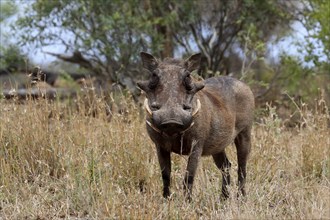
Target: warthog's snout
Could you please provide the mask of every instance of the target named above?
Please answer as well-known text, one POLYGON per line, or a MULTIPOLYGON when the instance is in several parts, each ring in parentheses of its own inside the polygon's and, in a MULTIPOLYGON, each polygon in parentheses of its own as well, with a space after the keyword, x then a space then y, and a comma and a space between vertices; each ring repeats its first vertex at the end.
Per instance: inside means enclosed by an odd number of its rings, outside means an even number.
POLYGON ((192 117, 191 112, 183 110, 184 109, 161 109, 153 112, 152 119, 152 123, 162 132, 170 136, 174 135, 174 134, 182 132, 190 126, 192 122, 192 117))
POLYGON ((180 106, 172 107, 167 107, 163 106, 156 110, 152 111, 149 106, 147 98, 144 104, 146 109, 152 120, 150 122, 155 130, 159 132, 167 134, 168 136, 172 136, 175 134, 181 133, 188 129, 188 128, 192 126, 193 120, 197 114, 201 106, 199 100, 197 100, 196 105, 194 109, 185 107, 186 106, 178 107, 180 106))
POLYGON ((165 132, 169 134, 174 133, 176 133, 181 131, 185 129, 185 127, 183 123, 179 121, 172 119, 165 121, 160 124, 160 129, 165 132))

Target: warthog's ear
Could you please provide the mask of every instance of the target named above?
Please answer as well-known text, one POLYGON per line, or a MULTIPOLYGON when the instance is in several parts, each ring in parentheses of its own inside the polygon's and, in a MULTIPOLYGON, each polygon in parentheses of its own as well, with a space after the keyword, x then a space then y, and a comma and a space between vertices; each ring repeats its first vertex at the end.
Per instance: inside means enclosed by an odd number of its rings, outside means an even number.
POLYGON ((150 54, 145 52, 141 52, 140 55, 143 63, 143 67, 150 71, 151 72, 155 70, 158 66, 158 62, 157 59, 150 54))
POLYGON ((196 53, 198 54, 195 54, 191 56, 187 59, 186 58, 184 65, 185 63, 185 66, 189 72, 191 72, 199 68, 200 66, 201 57, 201 53, 196 53))
POLYGON ((205 86, 204 82, 196 82, 195 84, 195 88, 196 92, 197 92, 205 87, 205 86))
POLYGON ((146 92, 148 89, 148 81, 138 81, 137 84, 138 88, 139 88, 144 91, 146 92))

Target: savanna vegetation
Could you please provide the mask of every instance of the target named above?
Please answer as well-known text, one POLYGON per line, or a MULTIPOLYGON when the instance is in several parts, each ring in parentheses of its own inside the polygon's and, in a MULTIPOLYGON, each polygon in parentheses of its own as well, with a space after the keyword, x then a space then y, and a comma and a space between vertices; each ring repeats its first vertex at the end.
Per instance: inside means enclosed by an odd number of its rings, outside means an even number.
MULTIPOLYGON (((253 128, 253 149, 248 163, 247 198, 236 198, 236 172, 237 166, 235 147, 231 146, 226 150, 233 164, 232 169, 233 181, 230 198, 226 201, 220 200, 222 175, 210 158, 203 158, 200 164, 195 182, 193 199, 191 203, 186 202, 183 193, 182 184, 187 158, 179 155, 173 155, 172 168, 172 193, 170 201, 163 199, 161 190, 162 184, 155 150, 146 132, 143 117, 134 103, 129 98, 125 103, 125 114, 115 114, 110 118, 102 111, 94 117, 88 115, 83 99, 74 103, 50 102, 46 100, 30 101, 23 104, 1 100, 0 131, 0 199, 1 219, 76 219, 207 219, 330 219, 330 204, 329 115, 322 99, 314 106, 304 106, 295 110, 300 114, 301 125, 294 128, 286 128, 273 107, 269 106, 264 111, 264 117, 259 117, 253 128)), ((96 101, 94 107, 104 109, 104 103, 96 101)))
POLYGON ((0 54, 0 219, 211 219, 330 219, 330 63, 329 42, 330 2, 326 0, 270 0, 192 1, 170 0, 143 1, 36 0, 32 1, 0 1, 1 46, 0 54), (161 177, 155 149, 145 130, 144 112, 140 104, 143 94, 136 89, 135 82, 146 77, 147 72, 142 70, 139 55, 139 51, 147 51, 161 58, 170 56, 185 57, 200 51, 203 56, 201 68, 193 75, 201 79, 221 75, 229 75, 247 82, 254 92, 257 103, 254 126, 252 134, 253 146, 248 165, 247 198, 236 197, 237 164, 235 147, 231 146, 227 149, 232 166, 232 181, 229 200, 224 201, 220 199, 222 177, 211 158, 203 158, 196 177, 192 202, 186 202, 182 191, 182 184, 187 158, 179 155, 173 155, 172 168, 172 194, 170 200, 163 200, 161 193, 161 177), (42 67, 30 61, 34 54, 28 48, 35 48, 57 58, 57 63, 42 67), (303 40, 294 42, 299 51, 295 54, 278 48, 278 43, 286 40, 298 32, 297 27, 303 29, 303 40), (74 96, 46 98, 45 92, 49 89, 58 91, 63 88, 75 90, 74 96), (23 87, 27 92, 25 98, 4 95, 23 87), (37 98, 28 93, 34 88, 41 94, 37 98), (49 51, 50 47, 62 47, 63 51, 49 51), (84 81, 76 80, 77 76, 87 77, 84 81), (271 56, 273 50, 278 50, 276 57, 271 56))

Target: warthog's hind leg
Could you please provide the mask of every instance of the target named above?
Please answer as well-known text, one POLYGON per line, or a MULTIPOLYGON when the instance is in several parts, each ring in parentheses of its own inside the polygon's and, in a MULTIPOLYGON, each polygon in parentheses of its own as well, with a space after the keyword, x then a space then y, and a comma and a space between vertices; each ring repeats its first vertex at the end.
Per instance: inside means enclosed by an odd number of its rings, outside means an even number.
POLYGON ((251 145, 251 127, 248 127, 239 133, 235 139, 235 143, 237 151, 238 169, 238 184, 239 190, 242 194, 244 196, 246 195, 244 185, 245 185, 246 175, 246 165, 249 153, 250 153, 251 145))
POLYGON ((217 167, 221 170, 223 178, 222 183, 222 195, 224 199, 227 199, 229 196, 228 185, 230 185, 230 170, 231 164, 226 155, 225 151, 222 152, 217 154, 212 155, 213 157, 213 159, 217 167))
POLYGON ((162 177, 163 183, 163 196, 164 198, 168 198, 170 195, 170 183, 171 167, 171 163, 170 152, 165 151, 164 149, 158 146, 157 147, 157 153, 160 166, 161 170, 162 177))

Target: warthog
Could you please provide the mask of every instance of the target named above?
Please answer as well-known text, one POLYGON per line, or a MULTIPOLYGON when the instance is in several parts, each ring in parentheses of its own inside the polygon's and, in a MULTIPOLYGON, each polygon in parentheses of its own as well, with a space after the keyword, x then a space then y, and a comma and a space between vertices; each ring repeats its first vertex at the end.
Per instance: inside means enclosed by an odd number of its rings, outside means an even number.
POLYGON ((240 192, 245 195, 244 189, 246 174, 246 165, 251 146, 251 129, 253 121, 254 97, 249 87, 242 82, 230 77, 215 77, 207 79, 202 82, 194 80, 191 76, 191 72, 199 68, 201 54, 195 54, 185 60, 167 58, 161 61, 146 52, 141 52, 143 67, 150 71, 150 78, 146 81, 138 82, 138 87, 146 93, 146 99, 144 105, 147 113, 146 120, 147 132, 156 146, 163 182, 163 195, 166 199, 170 194, 170 183, 171 163, 170 158, 171 152, 189 156, 184 182, 185 195, 190 200, 196 169, 201 156, 212 155, 216 165, 222 172, 223 177, 222 188, 222 194, 225 199, 229 196, 227 187, 230 183, 230 175, 229 171, 231 164, 226 155, 225 148, 234 142, 237 150, 238 168, 238 183, 240 192))

